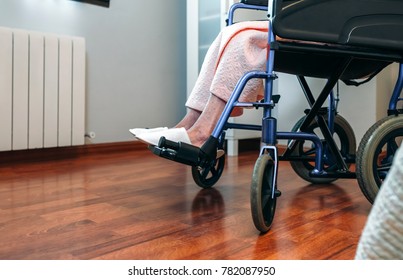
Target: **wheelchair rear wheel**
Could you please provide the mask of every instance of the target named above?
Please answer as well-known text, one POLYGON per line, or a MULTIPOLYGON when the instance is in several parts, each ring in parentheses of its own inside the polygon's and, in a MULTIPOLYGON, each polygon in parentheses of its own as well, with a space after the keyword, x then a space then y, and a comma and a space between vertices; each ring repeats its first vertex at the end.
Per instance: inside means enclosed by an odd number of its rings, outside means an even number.
POLYGON ((253 173, 250 196, 252 217, 255 227, 262 233, 268 232, 273 222, 276 206, 276 201, 279 194, 275 185, 274 184, 276 174, 275 169, 275 164, 270 155, 266 154, 262 154, 256 161, 253 173))
MULTIPOLYGON (((313 160, 299 160, 291 161, 290 163, 295 173, 303 179, 314 184, 325 184, 337 180, 337 178, 319 178, 311 177, 310 173, 314 168, 314 161, 315 151, 314 147, 308 149, 304 144, 305 141, 298 141, 297 146, 293 151, 292 156, 303 157, 311 157, 313 160)), ((353 129, 345 119, 339 115, 336 115, 334 121, 334 138, 336 143, 340 150, 342 156, 344 157, 348 155, 355 155, 356 151, 356 142, 353 129)), ((331 156, 325 155, 324 161, 325 165, 324 167, 325 171, 332 171, 337 168, 336 163, 332 162, 331 156)), ((318 123, 314 119, 305 132, 314 133, 320 136, 321 134, 318 123)), ((294 126, 292 129, 293 132, 296 132, 304 121, 305 117, 302 117, 294 126)), ((329 117, 325 116, 325 120, 327 121, 329 117)))
POLYGON ((377 122, 366 132, 361 141, 357 153, 357 158, 356 163, 357 167, 357 180, 361 190, 370 203, 373 203, 380 188, 393 162, 394 154, 402 143, 403 139, 403 115, 397 116, 389 116, 377 122))

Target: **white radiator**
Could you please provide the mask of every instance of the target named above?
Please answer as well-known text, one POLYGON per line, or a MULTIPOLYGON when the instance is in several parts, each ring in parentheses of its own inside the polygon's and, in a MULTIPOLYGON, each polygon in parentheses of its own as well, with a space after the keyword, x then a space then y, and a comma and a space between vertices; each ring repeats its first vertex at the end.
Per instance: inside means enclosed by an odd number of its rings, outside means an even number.
POLYGON ((84 144, 85 132, 85 42, 84 38, 62 36, 0 27, 0 151, 80 145, 84 144))

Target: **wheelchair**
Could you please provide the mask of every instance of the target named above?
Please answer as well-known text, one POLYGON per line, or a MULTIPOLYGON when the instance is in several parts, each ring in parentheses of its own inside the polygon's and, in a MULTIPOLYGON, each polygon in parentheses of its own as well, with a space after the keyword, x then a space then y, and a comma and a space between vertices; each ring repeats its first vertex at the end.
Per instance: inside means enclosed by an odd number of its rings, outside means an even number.
POLYGON ((251 71, 244 74, 237 84, 218 122, 209 139, 200 148, 181 142, 172 142, 162 136, 157 146, 149 146, 153 153, 161 157, 191 166, 193 179, 197 185, 203 188, 211 188, 221 177, 225 163, 225 156, 216 158, 217 150, 223 149, 225 141, 225 132, 229 129, 241 129, 261 131, 262 145, 252 174, 250 196, 251 211, 253 222, 257 230, 264 233, 270 230, 275 214, 277 199, 282 193, 278 189, 278 164, 280 160, 290 161, 292 167, 298 176, 311 183, 329 183, 340 178, 348 178, 357 179, 360 189, 369 202, 373 202, 392 164, 394 154, 399 147, 403 136, 403 110, 398 108, 403 84, 403 1, 387 0, 244 0, 231 6, 228 18, 228 24, 232 24, 235 10, 240 9, 268 10, 269 35, 268 40, 268 57, 266 71, 251 71), (345 119, 338 114, 334 89, 338 82, 342 81, 349 85, 358 85, 371 79, 391 63, 399 63, 399 74, 389 104, 387 117, 380 120, 370 127, 357 147, 353 129, 345 119), (277 131, 277 121, 272 112, 279 100, 279 96, 273 93, 273 82, 277 77, 275 72, 296 75, 310 108, 305 111, 305 116, 298 120, 291 131, 277 131), (262 125, 230 123, 229 118, 234 107, 254 107, 262 110, 262 125), (261 79, 265 86, 264 100, 259 102, 243 103, 238 100, 247 82, 252 79, 261 79), (306 77, 322 78, 327 82, 315 96, 307 82, 306 77), (284 152, 279 153, 278 140, 287 140, 287 146, 284 152), (356 170, 349 170, 354 163, 356 170))

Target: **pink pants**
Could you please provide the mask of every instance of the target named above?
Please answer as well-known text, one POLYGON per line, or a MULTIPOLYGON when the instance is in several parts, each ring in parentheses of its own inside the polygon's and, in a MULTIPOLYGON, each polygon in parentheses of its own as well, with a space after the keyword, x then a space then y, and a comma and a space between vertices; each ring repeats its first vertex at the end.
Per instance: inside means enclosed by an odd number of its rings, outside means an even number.
MULTIPOLYGON (((227 102, 238 80, 247 72, 253 70, 259 70, 264 71, 266 67, 267 53, 268 22, 263 21, 248 21, 234 24, 223 29, 211 45, 207 53, 201 69, 200 74, 192 91, 186 103, 186 107, 199 111, 203 111, 211 94, 227 102)), ((259 79, 252 79, 247 84, 244 91, 242 93, 239 101, 244 102, 252 102, 257 100, 259 96, 263 96, 263 82, 259 79)))

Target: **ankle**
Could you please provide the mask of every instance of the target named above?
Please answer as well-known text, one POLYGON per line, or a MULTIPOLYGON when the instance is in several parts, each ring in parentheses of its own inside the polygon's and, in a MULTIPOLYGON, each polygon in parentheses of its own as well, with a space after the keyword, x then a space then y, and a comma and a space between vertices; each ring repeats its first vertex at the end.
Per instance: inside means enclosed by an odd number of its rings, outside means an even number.
POLYGON ((193 145, 197 147, 201 147, 207 140, 211 134, 203 133, 199 130, 191 129, 189 130, 188 131, 188 135, 192 144, 193 145))
POLYGON ((190 109, 183 119, 176 125, 174 126, 177 128, 183 127, 187 130, 191 128, 195 123, 198 119, 201 114, 201 112, 191 109, 190 109))

